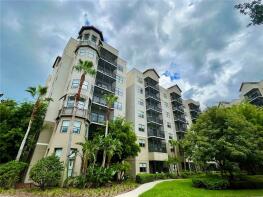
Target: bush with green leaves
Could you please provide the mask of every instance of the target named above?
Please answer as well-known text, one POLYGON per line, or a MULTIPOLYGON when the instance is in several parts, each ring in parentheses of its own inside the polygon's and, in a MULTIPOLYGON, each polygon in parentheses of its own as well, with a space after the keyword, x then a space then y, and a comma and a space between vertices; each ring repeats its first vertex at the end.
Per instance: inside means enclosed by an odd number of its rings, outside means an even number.
POLYGON ((136 182, 141 184, 154 181, 156 179, 156 175, 155 174, 143 173, 139 173, 141 174, 137 174, 136 177, 136 182))
POLYGON ((10 188, 15 186, 15 184, 19 181, 20 177, 22 171, 26 168, 27 164, 23 162, 14 161, 10 161, 10 162, 3 164, 0 165, 0 187, 6 188, 10 188))
POLYGON ((230 188, 233 189, 263 189, 263 175, 256 175, 252 176, 246 176, 239 178, 238 178, 235 180, 230 181, 230 188))
POLYGON ((110 182, 112 182, 111 181, 116 173, 116 170, 114 168, 110 167, 104 168, 100 166, 89 166, 87 170, 87 182, 89 182, 91 186, 96 187, 104 185, 110 182))
POLYGON ((34 165, 30 171, 30 178, 43 190, 47 187, 55 186, 58 185, 61 179, 62 172, 64 168, 63 165, 63 163, 59 161, 59 158, 53 155, 41 159, 34 165))
POLYGON ((121 163, 116 163, 112 165, 112 168, 116 171, 117 181, 121 181, 129 179, 128 178, 127 172, 129 171, 130 167, 130 163, 126 162, 128 161, 124 161, 121 163))
POLYGON ((196 177, 192 179, 193 187, 202 188, 204 188, 212 190, 218 190, 225 189, 229 187, 229 181, 227 179, 219 177, 214 176, 212 177, 196 177))

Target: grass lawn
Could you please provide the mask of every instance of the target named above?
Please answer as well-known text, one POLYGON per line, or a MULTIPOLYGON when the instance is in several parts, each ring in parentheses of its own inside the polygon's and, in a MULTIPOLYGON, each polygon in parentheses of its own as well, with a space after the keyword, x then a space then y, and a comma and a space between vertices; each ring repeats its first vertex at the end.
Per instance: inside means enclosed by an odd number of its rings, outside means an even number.
POLYGON ((207 190, 199 188, 196 188, 192 187, 192 183, 191 179, 179 179, 177 180, 160 183, 157 185, 152 189, 139 196, 142 197, 257 197, 261 196, 263 197, 263 189, 247 190, 207 190))
POLYGON ((117 195, 118 194, 122 193, 127 192, 136 188, 138 185, 137 183, 130 181, 126 181, 120 184, 114 183, 110 186, 106 186, 97 188, 88 188, 82 189, 72 188, 66 189, 68 188, 51 188, 44 190, 46 191, 42 191, 38 188, 28 189, 10 189, 6 190, 0 188, 0 196, 4 196, 25 197, 76 197, 112 197, 117 195))

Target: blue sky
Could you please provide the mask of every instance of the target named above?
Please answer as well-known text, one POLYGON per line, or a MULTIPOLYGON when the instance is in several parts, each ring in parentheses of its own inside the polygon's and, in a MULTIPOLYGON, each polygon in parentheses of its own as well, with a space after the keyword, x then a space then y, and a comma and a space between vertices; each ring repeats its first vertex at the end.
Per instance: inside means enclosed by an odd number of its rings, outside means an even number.
POLYGON ((166 0, 152 0, 74 1, 59 0, 55 1, 16 1, 12 0, 8 1, 3 0, 0 2, 1 8, 1 35, 0 40, 1 50, 0 91, 4 93, 6 98, 12 98, 21 101, 29 98, 24 90, 29 86, 43 84, 52 70, 52 65, 57 55, 61 55, 66 44, 70 37, 76 37, 79 30, 87 21, 102 30, 107 42, 118 49, 122 57, 127 60, 129 68, 135 67, 142 71, 153 66, 161 75, 160 82, 163 86, 168 87, 176 83, 180 86, 184 93, 183 98, 193 98, 208 106, 212 105, 221 100, 230 100, 238 97, 238 90, 241 82, 263 80, 263 26, 246 27, 249 20, 248 16, 241 15, 233 7, 233 1, 193 0, 176 1, 166 0))

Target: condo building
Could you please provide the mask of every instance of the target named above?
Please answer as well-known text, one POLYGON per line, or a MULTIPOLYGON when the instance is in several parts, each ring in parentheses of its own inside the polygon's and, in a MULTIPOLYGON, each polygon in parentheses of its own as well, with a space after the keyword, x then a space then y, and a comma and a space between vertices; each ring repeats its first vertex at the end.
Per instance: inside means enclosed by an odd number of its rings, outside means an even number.
POLYGON ((242 101, 246 101, 250 103, 259 107, 262 107, 263 105, 263 80, 256 82, 243 82, 240 87, 239 91, 240 95, 239 94, 239 99, 236 99, 230 102, 224 101, 219 102, 218 107, 228 107, 235 104, 241 103, 242 101))
MULTIPOLYGON (((193 123, 200 112, 199 103, 192 100, 183 100, 181 96, 182 92, 178 85, 165 89, 159 85, 159 76, 154 69, 149 69, 144 72, 141 72, 135 68, 127 73, 126 61, 119 57, 119 51, 108 44, 104 40, 102 32, 93 26, 83 26, 79 32, 78 39, 70 38, 63 52, 62 56, 58 56, 54 62, 52 74, 48 78, 46 84, 48 88, 47 96, 54 100, 49 103, 44 121, 44 125, 41 131, 34 151, 31 159, 25 182, 30 182, 29 173, 30 169, 37 161, 46 156, 54 154, 59 157, 62 162, 66 162, 67 158, 67 150, 69 138, 69 128, 73 114, 74 98, 78 90, 81 74, 73 67, 78 64, 79 60, 87 60, 93 62, 94 67, 97 71, 95 76, 86 75, 82 88, 81 93, 76 112, 76 117, 73 123, 71 151, 67 168, 67 176, 76 176, 80 174, 81 164, 81 157, 75 154, 76 150, 81 151, 81 146, 77 144, 93 137, 98 128, 105 127, 105 116, 107 108, 103 95, 111 93, 117 95, 118 101, 113 105, 110 119, 121 116, 132 122, 141 150, 138 156, 129 160, 132 167, 131 173, 134 177, 137 173, 144 172, 156 173, 167 170, 165 164, 169 154, 174 154, 175 150, 169 144, 169 140, 174 139, 178 140, 182 139, 187 128, 193 123)), ((181 159, 183 155, 182 150, 178 149, 176 152, 181 159)), ((185 168, 183 158, 180 168, 185 168)))
POLYGON ((191 161, 183 162, 183 151, 178 148, 175 152, 169 143, 169 140, 175 139, 176 140, 180 140, 183 138, 187 128, 195 121, 200 112, 199 103, 193 100, 183 100, 181 96, 182 92, 178 85, 175 85, 167 89, 166 89, 159 85, 159 74, 153 69, 149 69, 143 72, 142 72, 134 68, 127 73, 127 90, 126 88, 127 97, 126 108, 130 110, 126 110, 126 119, 133 122, 135 131, 141 150, 137 157, 130 159, 132 166, 132 176, 143 172, 154 173, 167 171, 165 163, 167 160, 169 155, 173 155, 176 152, 177 157, 181 158, 181 163, 180 168, 185 168, 184 164, 191 161))
MULTIPOLYGON (((81 158, 73 153, 76 149, 81 152, 81 147, 75 143, 84 142, 85 138, 92 136, 98 127, 104 126, 105 120, 105 111, 107 107, 102 95, 110 93, 114 94, 118 96, 118 100, 115 104, 111 118, 119 116, 125 116, 126 96, 126 61, 120 58, 118 54, 118 50, 107 44, 104 40, 102 32, 93 26, 84 26, 80 29, 78 39, 70 38, 63 52, 62 56, 57 57, 53 65, 53 70, 46 83, 48 90, 47 96, 54 100, 49 103, 44 122, 43 130, 40 133, 30 164, 28 171, 29 172, 32 166, 41 158, 54 154, 59 157, 61 161, 65 162, 67 157, 67 145, 69 138, 69 126, 73 113, 74 97, 78 90, 81 74, 74 69, 74 66, 78 64, 79 59, 84 60, 92 61, 95 69, 97 70, 96 76, 86 75, 82 88, 80 100, 77 107, 76 118, 73 124, 73 131, 71 147, 72 152, 67 170, 68 176, 74 176, 79 175, 81 166, 81 158)), ((25 182, 29 182, 29 173, 27 173, 25 182)))

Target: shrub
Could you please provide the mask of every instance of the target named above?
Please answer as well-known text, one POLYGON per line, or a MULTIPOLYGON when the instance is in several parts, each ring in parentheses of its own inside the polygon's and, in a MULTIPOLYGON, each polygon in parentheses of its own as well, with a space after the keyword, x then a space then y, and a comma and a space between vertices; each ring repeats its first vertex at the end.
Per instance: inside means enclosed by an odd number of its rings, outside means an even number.
POLYGON ((14 161, 10 161, 10 162, 0 165, 0 187, 7 188, 14 187, 15 185, 19 180, 21 172, 26 168, 27 164, 22 162, 14 161))
POLYGON ((37 183, 39 187, 43 190, 48 186, 57 186, 61 178, 61 174, 64 168, 62 162, 59 161, 59 158, 53 155, 41 159, 34 165, 30 171, 30 177, 33 181, 37 183))
POLYGON ((196 173, 189 171, 182 171, 180 175, 182 178, 186 178, 190 177, 196 173))
POLYGON ((230 182, 230 188, 233 189, 263 189, 263 176, 261 175, 256 175, 252 176, 245 176, 237 180, 234 180, 230 182))
POLYGON ((225 179, 218 177, 205 177, 199 178, 197 177, 192 179, 193 186, 199 188, 204 188, 212 190, 216 190, 225 189, 229 186, 229 183, 227 179, 225 179))
POLYGON ((90 166, 87 171, 87 182, 89 182, 92 186, 96 187, 104 185, 107 183, 109 183, 113 178, 116 173, 115 169, 111 167, 105 168, 98 166, 90 166))
POLYGON ((164 173, 156 173, 155 176, 156 181, 158 179, 167 179, 167 175, 164 173))
POLYGON ((154 181, 156 176, 155 174, 141 173, 139 174, 137 174, 136 177, 136 182, 141 184, 154 181))
POLYGON ((178 178, 177 174, 175 173, 168 173, 166 174, 167 178, 175 179, 178 178))

